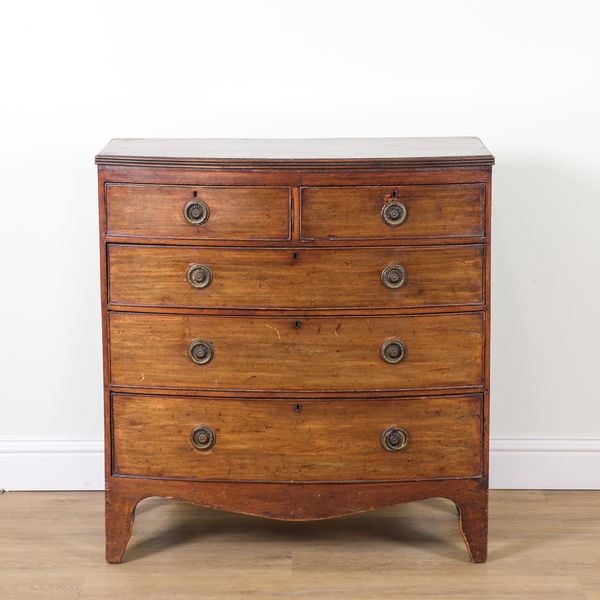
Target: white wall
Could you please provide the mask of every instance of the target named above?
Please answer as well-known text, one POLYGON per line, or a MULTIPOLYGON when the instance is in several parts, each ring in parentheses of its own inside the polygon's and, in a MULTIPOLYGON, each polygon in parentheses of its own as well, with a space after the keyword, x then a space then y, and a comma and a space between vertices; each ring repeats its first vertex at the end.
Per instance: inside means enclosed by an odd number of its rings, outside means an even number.
POLYGON ((112 137, 306 137, 479 135, 495 154, 494 219, 492 482, 498 486, 600 487, 600 392, 596 389, 599 327, 600 188, 598 138, 600 131, 598 12, 594 2, 377 1, 166 1, 34 2, 24 0, 4 4, 0 26, 1 75, 0 112, 1 274, 0 292, 0 487, 101 487, 101 365, 95 153, 112 137))

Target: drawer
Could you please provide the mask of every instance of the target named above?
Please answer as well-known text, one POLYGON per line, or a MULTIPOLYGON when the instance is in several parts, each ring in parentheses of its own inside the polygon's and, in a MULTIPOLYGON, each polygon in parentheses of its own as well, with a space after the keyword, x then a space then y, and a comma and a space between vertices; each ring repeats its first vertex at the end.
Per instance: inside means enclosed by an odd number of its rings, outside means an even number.
POLYGON ((291 204, 290 187, 215 187, 106 184, 107 235, 151 238, 210 240, 289 240, 291 229, 291 204))
POLYGON ((481 474, 482 401, 479 395, 450 397, 374 400, 242 400, 114 395, 112 401, 113 437, 113 471, 116 475, 201 480, 317 481, 330 480, 407 480, 419 478, 475 477, 481 474), (390 428, 404 429, 394 447, 394 436, 387 437, 389 450, 384 449, 385 433, 390 428), (210 428, 198 432, 201 449, 192 446, 192 432, 197 428, 210 428), (406 439, 406 447, 398 450, 406 439))
POLYGON ((109 301, 114 304, 166 307, 231 308, 381 308, 426 307, 481 304, 483 300, 483 246, 477 245, 374 249, 231 249, 153 246, 110 245, 108 254, 109 270, 109 301))
POLYGON ((306 188, 301 189, 301 238, 318 240, 353 239, 383 239, 479 237, 484 235, 484 184, 453 184, 449 185, 422 185, 306 188))
POLYGON ((274 317, 169 315, 113 312, 109 316, 111 382, 115 385, 181 389, 294 391, 401 390, 482 385, 484 320, 483 313, 377 317, 274 317), (402 359, 392 364, 382 359, 385 354, 388 360, 402 359))

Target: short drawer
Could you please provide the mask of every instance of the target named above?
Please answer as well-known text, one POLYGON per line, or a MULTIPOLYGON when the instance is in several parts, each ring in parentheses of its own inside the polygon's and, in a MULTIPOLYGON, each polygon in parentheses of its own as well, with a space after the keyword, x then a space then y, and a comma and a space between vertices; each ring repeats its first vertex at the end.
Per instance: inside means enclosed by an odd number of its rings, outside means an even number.
POLYGON ((421 185, 305 188, 301 189, 301 238, 308 240, 336 240, 432 238, 478 237, 484 236, 484 204, 485 184, 452 184, 448 185, 421 185))
POLYGON ((107 235, 150 238, 209 240, 289 240, 291 229, 291 197, 289 187, 224 187, 106 184, 107 235))
POLYGON ((277 317, 168 315, 112 312, 109 317, 111 383, 115 386, 209 390, 323 391, 374 390, 402 390, 482 385, 484 320, 483 313, 469 313, 413 316, 349 317, 277 317))
POLYGON ((115 475, 198 480, 317 481, 333 480, 377 481, 479 476, 481 472, 482 401, 480 395, 448 397, 377 400, 246 400, 114 395, 112 401, 113 449, 113 471, 115 475))
POLYGON ((482 245, 336 249, 234 249, 123 245, 110 245, 108 254, 109 272, 109 301, 114 304, 163 307, 288 309, 301 308, 390 308, 474 305, 483 303, 483 266, 484 254, 482 245))

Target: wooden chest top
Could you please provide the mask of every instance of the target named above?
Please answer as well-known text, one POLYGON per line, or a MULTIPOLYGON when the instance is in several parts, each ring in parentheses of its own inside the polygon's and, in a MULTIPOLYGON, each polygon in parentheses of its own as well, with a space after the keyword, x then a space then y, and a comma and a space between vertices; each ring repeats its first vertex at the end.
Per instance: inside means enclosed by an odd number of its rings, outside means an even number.
POLYGON ((297 166, 301 168, 333 166, 338 167, 439 167, 462 166, 488 166, 494 164, 494 158, 478 137, 415 137, 411 138, 341 138, 319 139, 113 139, 96 157, 97 164, 150 166, 158 165, 195 167, 212 166, 245 168, 249 166, 284 167, 297 166))

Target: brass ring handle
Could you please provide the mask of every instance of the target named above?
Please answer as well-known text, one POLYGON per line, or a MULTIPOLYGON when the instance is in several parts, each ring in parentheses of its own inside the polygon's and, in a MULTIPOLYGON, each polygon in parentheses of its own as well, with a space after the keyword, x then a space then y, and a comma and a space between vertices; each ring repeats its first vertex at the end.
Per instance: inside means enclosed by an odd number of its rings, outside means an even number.
POLYGON ((207 266, 200 264, 191 264, 188 269, 186 275, 188 281, 193 288, 204 288, 211 284, 212 278, 212 272, 207 266))
POLYGON ((200 226, 208 220, 210 213, 208 205, 200 200, 192 200, 185 205, 183 212, 185 218, 191 225, 200 226))
POLYGON ((190 440, 195 449, 205 451, 213 447, 216 441, 216 433, 210 426, 202 425, 194 428, 191 433, 190 440))
POLYGON ((399 340, 388 340, 382 344, 380 352, 381 354, 381 358, 386 362, 392 364, 398 363, 404 358, 406 350, 405 345, 399 340))
POLYGON ((383 270, 381 274, 381 282, 383 286, 393 290, 401 287, 406 283, 407 275, 406 270, 400 265, 390 265, 383 270))
POLYGON ((381 444, 384 449, 390 452, 402 451, 408 445, 409 435, 405 429, 396 427, 391 427, 384 431, 381 436, 381 444))
POLYGON ((404 222, 407 216, 407 210, 404 204, 396 201, 392 201, 385 204, 382 209, 381 216, 384 222, 388 225, 392 227, 398 226, 404 222))
POLYGON ((193 362, 200 365, 206 364, 212 360, 213 356, 213 351, 211 343, 198 339, 191 342, 188 349, 188 355, 193 362))

